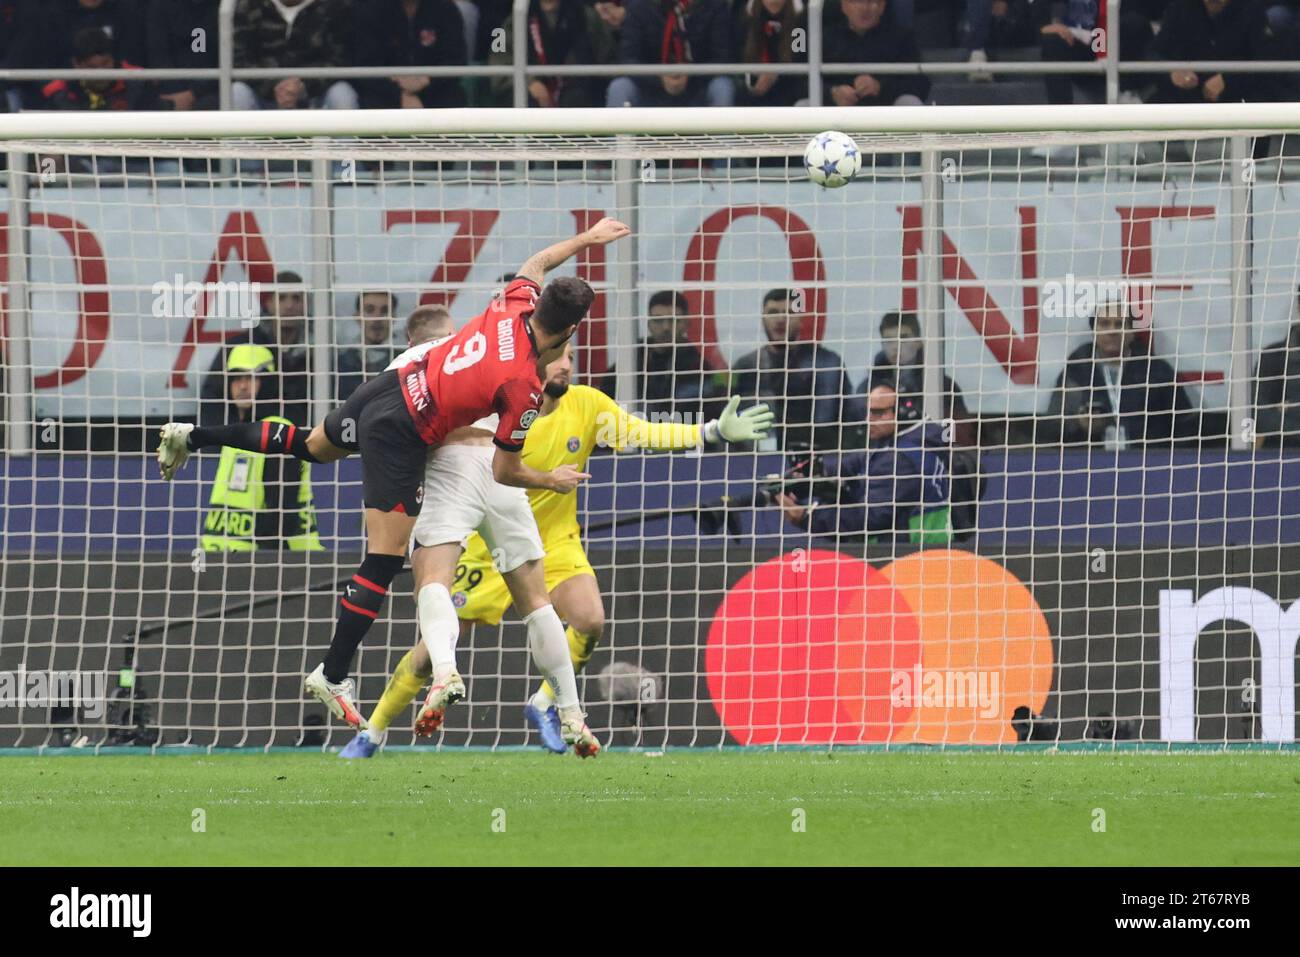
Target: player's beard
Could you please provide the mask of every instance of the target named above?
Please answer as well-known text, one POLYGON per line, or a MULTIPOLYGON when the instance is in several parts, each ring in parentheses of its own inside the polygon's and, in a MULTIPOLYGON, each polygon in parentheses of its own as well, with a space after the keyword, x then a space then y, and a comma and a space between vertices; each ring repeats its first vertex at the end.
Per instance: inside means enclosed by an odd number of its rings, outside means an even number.
POLYGON ((559 400, 567 393, 569 386, 569 382, 550 382, 548 381, 544 387, 544 391, 546 395, 554 400, 559 400))

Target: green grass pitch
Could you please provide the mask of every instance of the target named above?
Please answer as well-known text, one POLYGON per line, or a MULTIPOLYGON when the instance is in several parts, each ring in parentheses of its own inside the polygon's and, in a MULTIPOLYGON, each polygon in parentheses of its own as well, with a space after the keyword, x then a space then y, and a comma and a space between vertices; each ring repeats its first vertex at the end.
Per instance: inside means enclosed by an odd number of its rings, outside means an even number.
POLYGON ((392 752, 364 762, 345 762, 328 753, 0 758, 0 865, 160 865, 320 864, 323 848, 335 863, 375 865, 596 864, 961 865, 1294 865, 1300 862, 1300 761, 1286 752, 1126 753, 833 752, 670 751, 666 754, 607 753, 592 761, 527 752, 392 752))

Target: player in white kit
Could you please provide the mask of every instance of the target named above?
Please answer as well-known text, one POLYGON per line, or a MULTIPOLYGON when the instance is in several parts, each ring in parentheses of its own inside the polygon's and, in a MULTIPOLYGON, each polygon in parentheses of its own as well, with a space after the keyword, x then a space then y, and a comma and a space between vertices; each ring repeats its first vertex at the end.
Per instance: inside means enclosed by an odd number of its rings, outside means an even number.
MULTIPOLYGON (((545 554, 526 490, 496 483, 492 469, 497 418, 495 414, 456 430, 429 452, 425 474, 425 501, 438 503, 420 511, 411 539, 411 559, 417 597, 429 583, 450 583, 463 548, 473 531, 480 532, 509 588, 516 608, 531 633, 545 627, 562 629, 546 588, 542 559, 545 554)), ((448 621, 434 623, 434 641, 423 631, 427 609, 421 609, 421 637, 431 653, 434 680, 415 723, 416 733, 429 736, 442 725, 447 707, 465 698, 465 685, 454 664, 455 641, 460 627, 454 612, 448 621), (435 651, 442 648, 441 662, 435 651)), ((407 329, 413 345, 388 367, 396 369, 417 360, 454 331, 449 314, 429 306, 426 314, 438 317, 434 323, 420 323, 421 309, 414 313, 407 329)), ((346 758, 369 758, 381 742, 394 715, 388 714, 378 708, 367 726, 340 754, 346 758)), ((600 750, 598 741, 584 723, 566 730, 565 736, 580 757, 594 756, 600 750)), ((391 681, 411 683, 417 693, 426 677, 411 666, 415 655, 410 652, 400 663, 391 681)), ((561 478, 586 479, 586 473, 566 474, 561 478)))

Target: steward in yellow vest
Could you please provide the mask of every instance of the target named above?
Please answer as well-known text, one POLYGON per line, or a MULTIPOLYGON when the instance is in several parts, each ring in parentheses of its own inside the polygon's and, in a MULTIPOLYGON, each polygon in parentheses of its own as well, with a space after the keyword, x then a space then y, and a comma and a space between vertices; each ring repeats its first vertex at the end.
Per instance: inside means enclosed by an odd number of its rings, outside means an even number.
MULTIPOLYGON (((223 447, 200 543, 206 551, 252 551, 260 546, 285 547, 295 551, 325 551, 318 534, 310 484, 310 463, 295 463, 282 457, 223 447)), ((245 344, 231 349, 227 365, 227 397, 235 420, 272 422, 291 426, 289 420, 273 414, 254 419, 260 379, 275 372, 273 353, 263 345, 245 344)))

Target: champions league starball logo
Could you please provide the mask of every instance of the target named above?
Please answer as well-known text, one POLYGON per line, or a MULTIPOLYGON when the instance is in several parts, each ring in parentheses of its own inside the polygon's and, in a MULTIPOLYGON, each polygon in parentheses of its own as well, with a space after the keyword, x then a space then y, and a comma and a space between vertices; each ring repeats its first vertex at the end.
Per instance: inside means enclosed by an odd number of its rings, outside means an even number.
POLYGON ((580 439, 576 436, 571 436, 567 442, 567 448, 570 453, 578 453, 580 446, 580 439))

